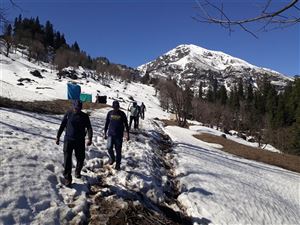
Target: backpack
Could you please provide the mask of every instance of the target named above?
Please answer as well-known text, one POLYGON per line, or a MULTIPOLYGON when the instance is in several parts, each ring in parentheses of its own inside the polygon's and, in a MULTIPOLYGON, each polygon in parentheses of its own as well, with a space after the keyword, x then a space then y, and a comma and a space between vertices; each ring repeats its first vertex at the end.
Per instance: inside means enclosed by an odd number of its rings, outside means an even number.
POLYGON ((136 105, 136 107, 132 106, 130 109, 131 116, 137 117, 139 113, 139 109, 136 105))

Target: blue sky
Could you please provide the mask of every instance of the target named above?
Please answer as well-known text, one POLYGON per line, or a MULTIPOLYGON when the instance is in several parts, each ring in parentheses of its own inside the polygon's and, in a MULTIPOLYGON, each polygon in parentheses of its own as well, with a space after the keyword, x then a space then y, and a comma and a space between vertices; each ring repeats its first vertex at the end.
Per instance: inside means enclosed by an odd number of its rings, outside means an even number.
MULTIPOLYGON (((259 33, 259 39, 256 39, 247 33, 238 29, 230 35, 227 31, 219 26, 199 23, 191 18, 197 14, 197 4, 196 0, 113 0, 40 0, 24 0, 15 2, 22 10, 11 6, 8 0, 2 0, 2 4, 7 10, 8 17, 12 20, 21 13, 25 17, 38 17, 43 25, 47 19, 54 25, 54 29, 64 33, 68 43, 71 44, 77 41, 82 49, 93 57, 104 56, 113 62, 135 67, 150 61, 180 44, 194 44, 208 49, 222 51, 233 56, 243 59, 255 65, 273 69, 284 74, 292 76, 300 73, 300 24, 286 29, 259 33)), ((249 7, 256 3, 255 8, 259 3, 266 2, 261 0, 253 1, 243 1, 225 0, 226 9, 234 17, 254 15, 256 9, 249 7)))

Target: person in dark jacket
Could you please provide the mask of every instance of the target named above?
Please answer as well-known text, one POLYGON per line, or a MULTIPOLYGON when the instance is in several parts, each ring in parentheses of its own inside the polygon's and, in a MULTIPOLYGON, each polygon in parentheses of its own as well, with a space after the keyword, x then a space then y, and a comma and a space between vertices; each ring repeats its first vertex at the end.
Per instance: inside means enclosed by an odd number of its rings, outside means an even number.
POLYGON ((141 119, 145 120, 144 119, 146 109, 146 107, 142 101, 142 103, 140 107, 140 115, 141 119))
POLYGON ((75 149, 75 155, 77 162, 75 173, 76 178, 81 178, 81 170, 83 167, 85 156, 85 142, 86 130, 88 134, 88 139, 87 144, 88 146, 92 144, 92 137, 93 133, 89 117, 87 114, 81 111, 82 107, 82 102, 79 100, 74 100, 72 106, 72 110, 68 111, 64 116, 58 131, 56 140, 56 144, 59 145, 59 140, 61 135, 65 128, 66 128, 64 140, 64 145, 63 149, 64 153, 64 172, 63 174, 65 179, 65 183, 68 187, 72 182, 72 153, 75 149))
POLYGON ((124 131, 124 126, 126 129, 127 133, 126 138, 128 142, 129 138, 129 128, 127 118, 124 112, 120 110, 119 102, 118 101, 114 101, 112 107, 113 105, 113 110, 109 111, 106 118, 106 121, 104 129, 104 138, 107 139, 107 147, 110 159, 109 163, 110 163, 111 166, 115 161, 116 163, 115 168, 116 170, 120 170, 121 158, 121 153, 124 131), (115 148, 116 156, 115 155, 113 149, 114 148, 115 148))

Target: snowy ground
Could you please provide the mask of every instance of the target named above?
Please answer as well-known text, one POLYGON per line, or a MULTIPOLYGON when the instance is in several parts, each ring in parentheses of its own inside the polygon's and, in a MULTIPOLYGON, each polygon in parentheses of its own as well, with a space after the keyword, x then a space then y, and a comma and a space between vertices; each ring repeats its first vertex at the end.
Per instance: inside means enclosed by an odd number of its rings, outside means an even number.
MULTIPOLYGON (((147 108, 145 120, 141 122, 142 133, 131 136, 131 140, 124 143, 121 171, 116 172, 107 165, 106 144, 102 136, 104 121, 108 108, 92 112, 91 119, 94 132, 93 145, 87 148, 82 180, 74 178, 73 188, 65 188, 60 182, 63 161, 62 142, 59 146, 55 145, 55 137, 62 115, 45 115, 4 108, 0 108, 1 123, 0 128, 1 132, 0 181, 0 224, 64 224, 71 221, 77 224, 85 219, 89 201, 87 194, 92 186, 105 178, 105 182, 116 195, 129 198, 138 193, 158 204, 165 202, 164 190, 166 181, 166 172, 160 163, 155 141, 158 130, 153 121, 154 118, 168 118, 169 114, 161 110, 153 88, 137 83, 126 84, 118 81, 110 81, 111 88, 105 87, 88 78, 87 80, 79 80, 83 91, 96 95, 98 89, 102 95, 109 96, 108 105, 115 99, 120 99, 122 108, 127 109, 129 102, 128 96, 132 96, 139 102, 144 102, 147 108)), ((217 150, 222 146, 206 143, 196 139, 191 135, 203 132, 221 135, 215 130, 196 125, 188 129, 171 126, 162 129, 173 139, 174 150, 170 157, 175 165, 175 178, 178 182, 180 191, 178 200, 195 223, 228 224, 297 224, 300 219, 299 174, 272 166, 240 158, 217 150)), ((14 60, 1 55, 0 67, 1 77, 1 96, 13 99, 30 101, 37 100, 66 99, 66 79, 60 81, 47 65, 39 66, 24 59, 19 54, 13 54, 14 60), (43 78, 37 78, 28 73, 34 69, 45 70, 42 74, 43 78), (17 85, 19 78, 29 78, 35 80, 22 86, 17 85), (37 87, 49 87, 46 89, 37 89, 37 87)), ((249 145, 254 145, 234 137, 229 137, 233 140, 249 145)))
POLYGON ((173 126, 169 126, 164 129, 170 136, 174 142, 176 158, 175 174, 180 181, 180 194, 178 199, 187 210, 188 214, 196 218, 204 218, 208 220, 213 224, 295 224, 299 224, 300 218, 300 177, 298 173, 291 172, 277 167, 240 158, 217 150, 219 146, 215 146, 211 144, 203 142, 193 137, 197 132, 190 130, 173 126))
MULTIPOLYGON (((85 213, 87 209, 87 195, 90 185, 96 184, 104 174, 99 171, 107 163, 106 144, 102 136, 105 118, 108 108, 93 112, 91 117, 94 133, 93 146, 87 148, 86 155, 86 163, 82 174, 84 179, 75 179, 71 189, 61 185, 61 180, 63 157, 62 146, 55 145, 55 138, 62 116, 41 115, 12 109, 0 108, 1 116, 1 164, 0 173, 2 178, 0 182, 0 224, 50 224, 69 221, 77 223, 85 220, 85 213)), ((142 135, 132 135, 132 140, 124 144, 121 171, 117 172, 106 167, 105 174, 107 184, 113 185, 118 194, 123 196, 130 192, 140 192, 155 202, 160 202, 164 200, 162 189, 160 169, 153 165, 154 152, 150 143, 151 138, 146 138, 142 135)), ((150 135, 155 131, 149 121, 143 121, 142 125, 150 135)))

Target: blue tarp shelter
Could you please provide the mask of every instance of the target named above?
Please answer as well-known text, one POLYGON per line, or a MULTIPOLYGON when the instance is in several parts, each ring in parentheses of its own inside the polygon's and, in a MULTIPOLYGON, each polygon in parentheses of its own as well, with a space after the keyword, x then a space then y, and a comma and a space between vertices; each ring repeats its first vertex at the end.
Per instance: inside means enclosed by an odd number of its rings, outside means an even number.
POLYGON ((68 99, 75 100, 80 100, 80 97, 81 89, 80 85, 78 85, 73 83, 69 83, 67 84, 68 94, 68 99))

